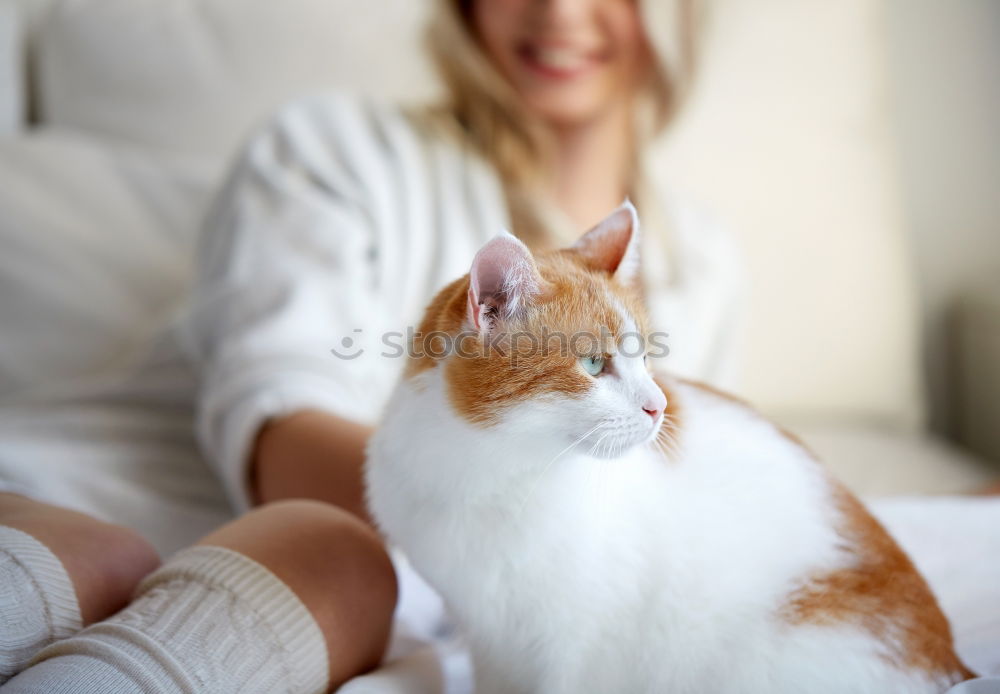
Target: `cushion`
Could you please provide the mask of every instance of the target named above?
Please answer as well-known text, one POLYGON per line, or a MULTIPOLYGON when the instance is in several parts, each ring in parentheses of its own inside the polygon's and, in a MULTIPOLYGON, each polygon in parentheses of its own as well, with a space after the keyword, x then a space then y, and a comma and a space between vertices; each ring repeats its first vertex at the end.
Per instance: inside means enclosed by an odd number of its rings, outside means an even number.
POLYGON ((887 496, 891 495, 956 494, 974 492, 996 483, 998 475, 996 468, 942 439, 915 432, 895 432, 884 427, 811 423, 792 427, 792 431, 801 437, 835 475, 857 494, 887 496))
POLYGON ((22 24, 19 8, 8 0, 0 0, 0 135, 8 135, 18 132, 22 126, 24 102, 22 24))
POLYGON ((177 156, 158 156, 124 147, 113 147, 66 133, 44 132, 28 137, 0 139, 0 297, 0 325, 4 326, 0 349, 0 405, 22 390, 41 393, 93 375, 105 374, 131 359, 135 350, 146 350, 149 338, 159 330, 189 280, 196 225, 219 169, 214 165, 177 156))
POLYGON ((228 154, 251 125, 287 99, 325 87, 344 87, 371 94, 410 97, 423 95, 433 88, 427 63, 419 59, 420 30, 429 3, 406 0, 384 0, 363 6, 342 0, 58 0, 42 25, 37 39, 40 70, 39 103, 42 121, 128 139, 134 142, 188 152, 228 154))

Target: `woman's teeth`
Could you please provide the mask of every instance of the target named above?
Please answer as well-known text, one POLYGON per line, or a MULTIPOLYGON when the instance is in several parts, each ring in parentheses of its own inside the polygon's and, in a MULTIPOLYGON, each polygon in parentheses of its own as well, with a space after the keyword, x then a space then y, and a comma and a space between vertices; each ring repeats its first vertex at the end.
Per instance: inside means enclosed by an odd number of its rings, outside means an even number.
POLYGON ((566 71, 571 71, 585 67, 588 61, 587 56, 579 52, 562 49, 537 49, 533 52, 533 56, 537 63, 544 67, 555 70, 566 71))

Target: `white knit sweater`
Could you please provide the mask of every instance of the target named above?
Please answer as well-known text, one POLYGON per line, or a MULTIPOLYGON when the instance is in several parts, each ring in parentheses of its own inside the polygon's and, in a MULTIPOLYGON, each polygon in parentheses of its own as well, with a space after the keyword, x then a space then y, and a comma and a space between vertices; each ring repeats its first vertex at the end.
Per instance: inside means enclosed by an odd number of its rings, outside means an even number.
MULTIPOLYGON (((343 97, 327 96, 294 103, 255 137, 237 165, 204 232, 205 249, 190 333, 203 378, 199 412, 200 434, 209 459, 217 465, 233 502, 245 507, 244 470, 252 436, 266 418, 311 406, 370 423, 377 417, 405 361, 400 348, 407 327, 417 325, 429 299, 448 282, 467 272, 475 250, 509 224, 502 191, 489 166, 445 137, 430 135, 403 112, 343 97)), ((724 233, 671 201, 674 263, 647 257, 647 298, 652 307, 654 327, 671 333, 669 369, 717 382, 726 379, 740 275, 736 255, 724 233), (674 278, 662 276, 669 266, 677 268, 674 278)))

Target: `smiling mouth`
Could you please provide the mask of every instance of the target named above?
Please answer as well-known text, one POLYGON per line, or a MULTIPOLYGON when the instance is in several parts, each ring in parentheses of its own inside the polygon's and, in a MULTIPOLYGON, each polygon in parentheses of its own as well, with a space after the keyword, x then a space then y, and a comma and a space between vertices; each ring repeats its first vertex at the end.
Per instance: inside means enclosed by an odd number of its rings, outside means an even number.
POLYGON ((601 64, 603 60, 601 56, 595 53, 556 45, 548 46, 528 43, 521 46, 517 52, 523 63, 536 73, 553 79, 568 79, 580 76, 587 73, 601 64))

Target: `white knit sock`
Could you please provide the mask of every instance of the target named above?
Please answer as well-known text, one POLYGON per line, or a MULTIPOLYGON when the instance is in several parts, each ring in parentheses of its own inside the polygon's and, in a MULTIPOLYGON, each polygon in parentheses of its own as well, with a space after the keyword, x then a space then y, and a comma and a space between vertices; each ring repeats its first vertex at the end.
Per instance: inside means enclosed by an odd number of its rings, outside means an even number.
POLYGON ((61 562, 48 548, 32 536, 12 527, 0 526, 0 684, 24 668, 29 660, 42 648, 56 640, 68 637, 81 629, 81 614, 73 584, 61 562))
POLYGON ((2 687, 2 694, 316 694, 327 690, 328 664, 325 641, 317 623, 293 591, 265 567, 243 555, 221 547, 201 546, 182 550, 140 583, 132 603, 113 617, 89 627, 76 636, 47 646, 34 658, 30 666, 2 687))

